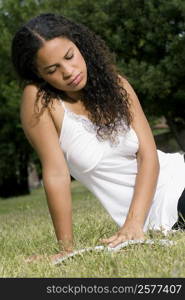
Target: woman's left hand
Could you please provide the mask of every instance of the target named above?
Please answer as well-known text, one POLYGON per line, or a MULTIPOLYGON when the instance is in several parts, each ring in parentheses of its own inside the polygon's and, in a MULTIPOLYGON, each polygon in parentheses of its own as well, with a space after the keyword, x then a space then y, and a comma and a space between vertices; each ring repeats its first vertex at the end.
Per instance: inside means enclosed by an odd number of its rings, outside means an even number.
POLYGON ((144 233, 142 227, 134 223, 130 223, 128 224, 124 224, 124 226, 116 233, 112 236, 108 238, 102 239, 100 240, 101 242, 106 244, 110 247, 115 247, 121 243, 130 240, 144 240, 145 238, 144 233))

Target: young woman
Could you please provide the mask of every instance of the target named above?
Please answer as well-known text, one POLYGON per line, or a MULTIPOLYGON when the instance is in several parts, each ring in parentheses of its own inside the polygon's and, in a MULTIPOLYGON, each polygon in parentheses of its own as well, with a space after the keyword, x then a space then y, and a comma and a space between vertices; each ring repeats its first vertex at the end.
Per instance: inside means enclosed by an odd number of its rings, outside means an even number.
POLYGON ((103 40, 81 24, 77 24, 61 16, 53 14, 42 14, 32 19, 18 30, 12 41, 12 59, 16 72, 24 83, 24 87, 21 104, 21 121, 26 137, 37 152, 41 161, 44 187, 53 224, 61 250, 58 254, 51 257, 52 260, 73 251, 72 209, 70 185, 70 174, 88 188, 99 200, 120 228, 115 234, 102 240, 106 244, 113 247, 126 240, 135 239, 144 239, 144 232, 150 229, 159 229, 170 230, 174 224, 177 228, 178 210, 185 214, 184 210, 185 165, 183 155, 178 153, 167 153, 157 150, 151 130, 135 92, 127 80, 118 74, 111 55, 103 40), (177 211, 177 203, 181 204, 177 211))

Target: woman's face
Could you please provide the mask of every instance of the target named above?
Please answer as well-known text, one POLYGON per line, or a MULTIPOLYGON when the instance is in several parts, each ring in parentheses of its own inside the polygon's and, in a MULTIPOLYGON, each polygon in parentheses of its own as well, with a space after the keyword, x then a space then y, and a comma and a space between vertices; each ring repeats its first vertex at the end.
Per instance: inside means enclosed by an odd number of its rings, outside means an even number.
POLYGON ((87 79, 87 69, 85 61, 81 54, 79 50, 74 43, 66 38, 58 37, 51 40, 44 42, 44 44, 39 50, 37 54, 36 60, 36 64, 39 75, 47 82, 54 87, 65 92, 69 96, 74 97, 78 97, 80 90, 86 85, 87 79))

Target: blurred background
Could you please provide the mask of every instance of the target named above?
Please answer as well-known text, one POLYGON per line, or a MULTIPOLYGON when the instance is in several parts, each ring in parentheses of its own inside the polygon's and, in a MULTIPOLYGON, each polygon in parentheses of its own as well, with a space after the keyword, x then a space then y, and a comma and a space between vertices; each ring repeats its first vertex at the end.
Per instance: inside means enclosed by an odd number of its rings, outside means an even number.
POLYGON ((158 149, 167 152, 185 152, 185 0, 179 0, 78 0, 43 0, 0 0, 0 196, 3 200, 13 196, 30 194, 31 190, 40 187, 42 180, 40 163, 36 154, 25 138, 20 122, 19 110, 21 94, 22 92, 11 64, 11 40, 16 30, 29 19, 41 13, 47 12, 58 13, 87 26, 94 31, 104 39, 115 57, 116 62, 121 74, 125 75, 133 86, 137 94, 152 129, 158 149))

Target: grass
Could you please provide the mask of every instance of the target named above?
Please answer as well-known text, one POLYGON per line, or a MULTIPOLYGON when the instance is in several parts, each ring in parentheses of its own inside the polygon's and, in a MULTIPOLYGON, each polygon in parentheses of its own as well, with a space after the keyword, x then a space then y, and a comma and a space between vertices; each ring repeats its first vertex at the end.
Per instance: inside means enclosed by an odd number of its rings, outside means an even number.
MULTIPOLYGON (((34 254, 53 254, 57 252, 58 248, 54 232, 45 197, 44 190, 42 188, 32 191, 31 195, 13 198, 6 200, 0 199, 0 277, 3 278, 63 278, 100 278, 104 277, 108 278, 121 277, 137 278, 141 277, 148 278, 185 277, 185 237, 183 232, 178 232, 169 236, 170 239, 176 241, 175 245, 167 247, 158 245, 136 245, 130 246, 116 253, 112 253, 103 251, 97 252, 89 252, 68 260, 62 264, 56 266, 49 264, 46 260, 29 264, 25 263, 24 260, 27 256, 34 254)), ((101 206, 97 199, 83 186, 74 180, 72 184, 74 234, 75 238, 76 249, 98 245, 100 238, 109 236, 117 230, 117 227, 101 206)), ((160 238, 164 238, 161 233, 150 232, 147 237, 156 239, 160 238)))

